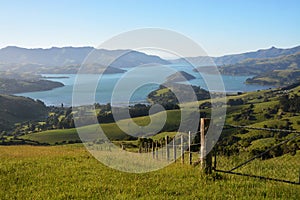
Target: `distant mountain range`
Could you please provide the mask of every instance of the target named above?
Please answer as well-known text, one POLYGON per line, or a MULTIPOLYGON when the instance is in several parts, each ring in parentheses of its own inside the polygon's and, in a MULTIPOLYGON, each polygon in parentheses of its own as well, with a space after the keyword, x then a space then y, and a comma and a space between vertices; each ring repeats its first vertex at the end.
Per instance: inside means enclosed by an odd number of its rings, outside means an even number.
POLYGON ((248 59, 253 59, 272 58, 294 54, 300 52, 300 46, 299 46, 291 48, 285 49, 284 49, 273 47, 272 47, 268 49, 262 49, 257 51, 238 54, 227 55, 219 57, 211 57, 205 56, 193 57, 189 57, 182 59, 172 60, 170 60, 170 62, 175 63, 179 63, 186 62, 184 59, 188 60, 191 63, 195 66, 209 66, 214 64, 214 63, 219 66, 230 65, 238 63, 248 59))
MULTIPOLYGON (((125 72, 124 68, 128 68, 146 64, 159 64, 182 63, 186 62, 183 58, 175 60, 165 60, 157 56, 149 55, 141 52, 130 50, 114 50, 96 49, 92 47, 65 47, 59 48, 55 47, 48 49, 29 49, 10 46, 0 50, 0 71, 10 71, 20 73, 36 73, 34 74, 51 73, 56 74, 63 73, 68 74, 77 73, 83 62, 85 67, 84 73, 121 73, 125 72), (103 66, 111 66, 105 70, 103 66)), ((282 49, 273 47, 268 49, 264 49, 253 52, 248 52, 239 54, 227 55, 219 57, 210 57, 206 56, 192 57, 184 58, 196 66, 203 66, 199 71, 204 72, 210 72, 209 66, 215 63, 219 66, 222 74, 241 75, 256 75, 274 70, 284 70, 291 67, 290 65, 294 63, 298 64, 298 60, 291 55, 298 57, 297 53, 300 53, 300 46, 292 48, 282 49)))
MULTIPOLYGON (((148 55, 141 52, 130 50, 114 50, 96 49, 92 47, 65 47, 59 48, 55 47, 48 49, 29 49, 11 46, 1 49, 0 50, 0 70, 2 71, 13 70, 19 72, 28 72, 30 71, 42 73, 48 73, 52 71, 56 73, 76 73, 80 66, 84 61, 89 67, 89 72, 94 73, 95 70, 108 65, 115 68, 123 68, 134 67, 139 65, 155 63, 160 64, 169 64, 169 62, 158 57, 159 56, 148 55), (96 69, 91 69, 91 66, 96 66, 96 69), (91 59, 85 60, 87 56, 91 59)), ((121 73, 125 71, 113 69, 110 73, 121 73)))

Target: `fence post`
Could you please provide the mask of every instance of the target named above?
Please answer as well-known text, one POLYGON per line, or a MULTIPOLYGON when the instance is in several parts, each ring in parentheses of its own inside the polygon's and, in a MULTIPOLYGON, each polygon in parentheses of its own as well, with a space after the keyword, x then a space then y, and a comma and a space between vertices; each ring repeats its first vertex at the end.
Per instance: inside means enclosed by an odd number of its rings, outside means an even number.
POLYGON ((168 143, 169 137, 167 136, 165 136, 165 140, 166 150, 166 160, 169 161, 169 147, 168 143))
POLYGON ((161 158, 163 159, 163 141, 159 142, 161 143, 161 155, 162 157, 161 158))
POLYGON ((201 167, 202 172, 203 172, 206 174, 211 174, 212 172, 212 157, 211 153, 208 153, 207 155, 206 148, 207 147, 206 145, 205 134, 208 128, 210 121, 210 119, 206 118, 201 118, 200 121, 200 133, 201 147, 200 151, 201 167))
POLYGON ((188 139, 189 141, 188 140, 189 150, 189 163, 191 166, 192 162, 192 158, 191 147, 191 132, 189 131, 188 139))
POLYGON ((153 140, 152 142, 152 157, 154 160, 155 156, 155 148, 153 140))
POLYGON ((181 159, 183 165, 184 163, 184 144, 183 135, 181 135, 181 159))
POLYGON ((176 151, 175 140, 175 136, 173 139, 173 157, 175 163, 176 161, 176 151))

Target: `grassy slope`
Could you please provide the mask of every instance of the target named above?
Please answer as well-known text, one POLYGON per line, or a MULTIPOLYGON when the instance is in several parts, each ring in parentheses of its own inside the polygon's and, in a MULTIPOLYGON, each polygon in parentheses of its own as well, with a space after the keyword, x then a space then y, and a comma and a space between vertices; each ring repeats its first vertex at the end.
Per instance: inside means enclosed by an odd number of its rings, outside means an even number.
MULTIPOLYGON (((300 130, 300 124, 297 122, 300 121, 300 117, 299 113, 295 113, 296 115, 289 113, 282 113, 282 116, 279 120, 277 117, 278 113, 271 118, 267 119, 263 116, 267 108, 272 108, 279 104, 278 97, 271 97, 268 102, 263 102, 263 99, 258 100, 257 97, 261 95, 267 91, 261 91, 257 92, 246 93, 241 96, 242 98, 251 100, 249 102, 254 104, 254 111, 253 115, 255 116, 256 120, 251 121, 251 120, 242 121, 238 122, 233 120, 233 115, 239 114, 240 110, 245 109, 250 106, 248 104, 239 106, 229 107, 229 111, 226 118, 226 123, 238 125, 242 124, 246 124, 253 127, 259 127, 263 128, 265 125, 269 128, 273 128, 277 127, 280 128, 280 126, 285 126, 287 122, 285 121, 287 120, 291 123, 294 130, 300 130)), ((233 134, 243 139, 253 138, 262 136, 267 138, 256 139, 251 142, 250 146, 246 148, 248 152, 254 149, 267 149, 274 145, 278 143, 272 136, 266 136, 273 132, 257 130, 249 130, 249 132, 245 134, 239 134, 237 129, 233 129, 233 134)), ((289 91, 290 95, 295 94, 300 94, 300 86, 299 86, 289 91)), ((293 136, 292 134, 285 137, 285 138, 289 138, 293 136)))
POLYGON ((27 135, 20 137, 20 138, 33 140, 36 141, 43 143, 55 144, 57 142, 59 143, 65 141, 75 141, 80 139, 76 131, 76 129, 61 129, 59 130, 52 130, 35 133, 27 135))
MULTIPOLYGON (((36 147, 30 146, 0 146, 0 199, 113 199, 300 199, 300 193, 299 186, 244 177, 226 175, 222 174, 222 180, 213 181, 212 178, 201 176, 198 167, 193 167, 176 163, 158 171, 142 174, 133 174, 120 172, 109 168, 105 166, 92 157, 81 145, 68 145, 66 146, 36 147)), ((270 162, 270 167, 284 161, 270 162)), ((254 165, 250 170, 257 170, 254 165)), ((219 161, 228 163, 225 159, 219 161)))
MULTIPOLYGON (((53 144, 57 142, 68 141, 74 141, 80 139, 75 128, 71 129, 62 129, 46 131, 30 134, 20 137, 26 139, 37 141, 42 143, 46 143, 53 144)), ((113 140, 125 140, 128 136, 114 123, 107 124, 101 124, 101 126, 106 135, 113 140)), ((168 119, 166 128, 173 127, 177 124, 180 116, 180 112, 176 110, 167 111, 168 119)), ((83 127, 80 129, 93 136, 97 133, 96 129, 98 128, 98 125, 91 125, 89 126, 83 127)), ((147 115, 146 117, 133 118, 137 125, 146 125, 151 121, 147 115)), ((126 126, 129 122, 129 120, 121 120, 120 123, 126 126)), ((155 118, 161 119, 161 113, 156 114, 152 116, 155 118)))
MULTIPOLYGON (((72 128, 73 129, 64 129, 52 130, 40 132, 35 133, 22 136, 21 138, 26 139, 37 141, 41 143, 47 143, 51 144, 60 143, 64 141, 73 141, 80 140, 79 136, 76 129, 72 128)), ((122 132, 115 124, 106 124, 102 125, 102 127, 103 131, 104 130, 108 137, 114 140, 118 139, 119 140, 126 139, 127 135, 122 132)), ((80 128, 81 131, 83 131, 91 136, 91 138, 96 138, 98 129, 100 127, 97 125, 91 125, 80 128)))

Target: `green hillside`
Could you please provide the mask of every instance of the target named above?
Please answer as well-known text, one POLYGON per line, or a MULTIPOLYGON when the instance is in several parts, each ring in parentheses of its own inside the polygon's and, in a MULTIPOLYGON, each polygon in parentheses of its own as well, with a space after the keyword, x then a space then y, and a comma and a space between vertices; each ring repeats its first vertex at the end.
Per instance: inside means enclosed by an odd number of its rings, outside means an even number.
POLYGON ((9 129, 12 128, 15 123, 27 121, 32 120, 44 119, 48 114, 48 111, 46 107, 43 102, 39 101, 35 101, 29 98, 21 97, 6 95, 1 95, 0 93, 0 130, 4 131, 9 129))

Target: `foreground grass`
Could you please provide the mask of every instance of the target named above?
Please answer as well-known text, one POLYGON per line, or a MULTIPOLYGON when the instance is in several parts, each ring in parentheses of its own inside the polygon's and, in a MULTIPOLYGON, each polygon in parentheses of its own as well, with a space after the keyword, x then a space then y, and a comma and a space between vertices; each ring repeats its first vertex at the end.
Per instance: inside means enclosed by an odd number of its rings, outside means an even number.
POLYGON ((31 146, 0 146, 0 199, 300 199, 300 193, 299 186, 267 181, 259 180, 251 178, 226 175, 221 174, 223 179, 214 181, 212 177, 204 177, 199 172, 199 168, 177 163, 155 172, 140 174, 132 174, 116 171, 105 166, 92 157, 81 145, 67 145, 65 146, 35 147, 31 146))

